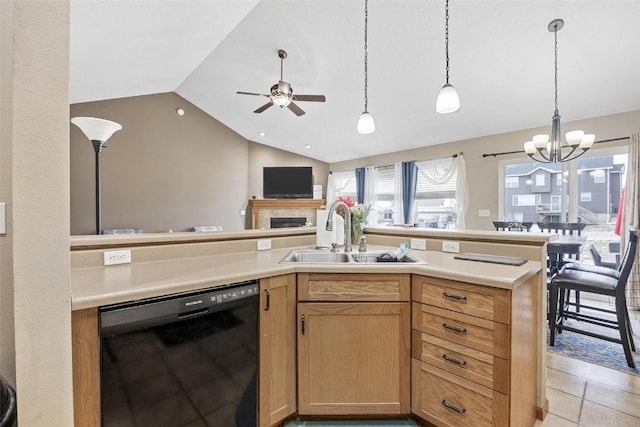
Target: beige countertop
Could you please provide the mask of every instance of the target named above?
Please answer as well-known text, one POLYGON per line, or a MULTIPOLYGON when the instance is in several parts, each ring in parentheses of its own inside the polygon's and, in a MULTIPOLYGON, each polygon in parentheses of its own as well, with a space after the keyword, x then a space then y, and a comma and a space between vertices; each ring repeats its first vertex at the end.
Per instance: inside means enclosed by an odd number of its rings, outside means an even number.
MULTIPOLYGON (((280 264, 281 259, 292 250, 310 248, 306 247, 288 248, 183 258, 99 267, 76 268, 71 270, 72 309, 76 310, 214 287, 249 280, 297 272, 340 273, 412 273, 508 289, 513 289, 541 270, 541 263, 530 261, 521 266, 512 266, 454 259, 454 254, 431 251, 410 250, 411 254, 424 260, 427 264, 294 264, 280 264)), ((369 250, 392 250, 396 248, 370 246, 369 250)))

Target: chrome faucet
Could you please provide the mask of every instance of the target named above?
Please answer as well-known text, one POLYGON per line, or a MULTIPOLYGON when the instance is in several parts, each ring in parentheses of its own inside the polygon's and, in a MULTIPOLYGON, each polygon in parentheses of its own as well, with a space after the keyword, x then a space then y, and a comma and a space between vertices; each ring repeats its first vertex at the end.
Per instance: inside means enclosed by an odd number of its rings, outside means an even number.
POLYGON ((343 201, 337 199, 330 207, 328 212, 328 216, 326 226, 327 231, 333 231, 333 214, 338 206, 342 206, 345 212, 344 219, 344 252, 352 252, 351 239, 351 220, 349 208, 343 201))

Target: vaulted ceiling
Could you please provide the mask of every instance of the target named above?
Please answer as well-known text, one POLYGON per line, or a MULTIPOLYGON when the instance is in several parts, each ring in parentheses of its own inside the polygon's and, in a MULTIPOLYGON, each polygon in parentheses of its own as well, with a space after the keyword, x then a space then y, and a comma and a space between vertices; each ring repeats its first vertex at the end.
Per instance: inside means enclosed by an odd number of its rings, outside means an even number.
POLYGON ((554 36, 546 27, 554 18, 563 18, 566 26, 558 33, 559 107, 563 122, 640 109, 640 0, 536 0, 450 0, 450 80, 460 95, 462 107, 457 113, 442 115, 435 113, 435 100, 444 80, 444 0, 370 0, 368 38, 368 108, 376 120, 376 132, 360 136, 355 127, 364 106, 364 0, 71 0, 70 101, 76 103, 174 91, 247 139, 327 162, 333 162, 551 124, 554 105, 554 36), (280 78, 279 48, 289 52, 284 64, 284 78, 297 94, 325 94, 326 103, 298 102, 307 113, 299 118, 286 108, 272 107, 260 114, 252 113, 268 99, 235 94, 239 91, 266 93, 280 78))

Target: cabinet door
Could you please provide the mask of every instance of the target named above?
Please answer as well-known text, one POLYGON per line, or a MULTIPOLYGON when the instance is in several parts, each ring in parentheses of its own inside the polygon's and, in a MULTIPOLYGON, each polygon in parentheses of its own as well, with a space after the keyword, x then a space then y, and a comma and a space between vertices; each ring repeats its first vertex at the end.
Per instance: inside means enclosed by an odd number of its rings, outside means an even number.
POLYGON ((276 425, 296 411, 296 373, 295 366, 296 344, 296 318, 295 314, 296 306, 296 296, 295 275, 291 274, 264 279, 260 280, 260 302, 259 377, 258 426, 263 427, 276 425))
POLYGON ((299 415, 358 415, 409 414, 410 407, 410 308, 408 303, 298 303, 298 311, 299 415))

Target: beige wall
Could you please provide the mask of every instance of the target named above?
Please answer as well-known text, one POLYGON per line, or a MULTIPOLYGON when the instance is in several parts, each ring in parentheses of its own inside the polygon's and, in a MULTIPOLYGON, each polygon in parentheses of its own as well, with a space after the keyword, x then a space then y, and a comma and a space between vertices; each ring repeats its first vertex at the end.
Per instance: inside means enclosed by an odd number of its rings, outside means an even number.
MULTIPOLYGON (((196 225, 218 225, 228 232, 244 229, 245 219, 240 213, 247 208, 247 200, 252 195, 260 196, 262 192, 262 165, 313 165, 316 182, 321 183, 326 180, 328 164, 248 141, 173 92, 160 94, 71 105, 71 116, 90 116, 108 119, 119 123, 124 127, 110 138, 102 155, 102 228, 139 228, 146 232, 187 231, 196 225), (177 107, 185 110, 185 116, 176 115, 177 107)), ((94 151, 89 141, 76 126, 71 127, 71 234, 95 234, 94 193, 94 151)))
POLYGON ((0 200, 8 204, 7 236, 0 236, 1 265, 0 270, 0 293, 1 301, 0 336, 1 372, 15 385, 18 397, 18 421, 21 426, 73 426, 69 269, 69 117, 68 113, 69 95, 69 1, 53 1, 1 0, 0 5, 1 40, 0 109, 0 200))
MULTIPOLYGON (((522 151, 524 142, 531 139, 534 134, 550 132, 549 127, 542 127, 483 137, 392 153, 332 164, 330 168, 336 171, 348 170, 363 166, 372 166, 389 165, 399 161, 424 160, 448 156, 463 151, 467 169, 469 188, 469 206, 466 218, 466 229, 479 229, 488 230, 493 229, 492 221, 502 216, 498 212, 498 181, 500 161, 507 159, 528 159, 524 153, 482 158, 482 154, 516 151, 522 151), (490 217, 478 217, 479 209, 490 209, 490 217)), ((588 133, 595 133, 597 141, 622 137, 627 137, 640 130, 640 110, 577 121, 562 123, 563 131, 582 129, 588 133)), ((619 145, 627 145, 628 141, 615 142, 617 143, 596 144, 592 150, 619 145)))

